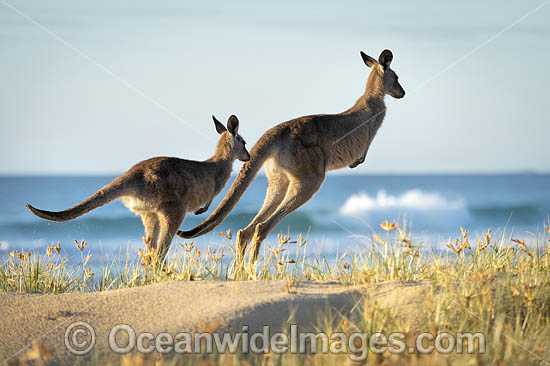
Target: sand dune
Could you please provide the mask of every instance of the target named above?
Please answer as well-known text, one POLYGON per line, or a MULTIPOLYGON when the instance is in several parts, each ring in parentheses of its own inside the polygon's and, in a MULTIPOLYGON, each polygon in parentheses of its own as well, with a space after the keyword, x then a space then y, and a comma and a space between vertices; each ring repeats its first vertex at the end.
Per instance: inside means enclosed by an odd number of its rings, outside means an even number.
POLYGON ((393 306, 397 304, 412 304, 422 301, 424 291, 429 287, 425 284, 386 283, 373 286, 345 286, 335 283, 304 283, 289 287, 287 282, 248 281, 244 282, 204 282, 169 282, 141 287, 96 293, 74 293, 54 295, 8 293, 0 294, 0 305, 2 312, 0 323, 0 354, 3 360, 18 352, 24 353, 31 341, 36 340, 50 350, 56 359, 68 361, 74 357, 67 350, 64 344, 65 331, 70 324, 79 321, 84 321, 93 327, 96 335, 96 345, 87 357, 97 357, 99 353, 109 353, 108 336, 111 329, 118 324, 129 324, 137 333, 148 332, 155 334, 163 332, 171 333, 201 331, 240 331, 243 325, 248 325, 250 333, 260 331, 263 325, 271 325, 273 331, 277 331, 289 321, 297 324, 300 330, 309 330, 314 327, 322 313, 329 307, 346 313, 367 295, 376 297, 378 306, 393 306))

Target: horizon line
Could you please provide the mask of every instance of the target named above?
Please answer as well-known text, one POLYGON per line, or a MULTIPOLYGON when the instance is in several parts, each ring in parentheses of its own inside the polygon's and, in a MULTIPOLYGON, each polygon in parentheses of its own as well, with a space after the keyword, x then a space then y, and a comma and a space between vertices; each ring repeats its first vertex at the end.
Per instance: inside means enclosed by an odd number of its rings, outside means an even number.
MULTIPOLYGON (((550 175, 550 171, 528 169, 523 170, 506 170, 484 171, 470 170, 472 171, 420 171, 416 172, 412 171, 387 171, 357 172, 341 172, 331 171, 327 172, 327 176, 407 176, 450 175, 513 175, 550 175)), ((124 172, 58 172, 46 173, 42 172, 16 173, 0 173, 0 178, 30 178, 53 177, 113 177, 118 176, 124 173, 124 172)), ((233 171, 230 176, 238 175, 238 171, 233 171)), ((265 176, 265 174, 262 170, 258 175, 265 176)))

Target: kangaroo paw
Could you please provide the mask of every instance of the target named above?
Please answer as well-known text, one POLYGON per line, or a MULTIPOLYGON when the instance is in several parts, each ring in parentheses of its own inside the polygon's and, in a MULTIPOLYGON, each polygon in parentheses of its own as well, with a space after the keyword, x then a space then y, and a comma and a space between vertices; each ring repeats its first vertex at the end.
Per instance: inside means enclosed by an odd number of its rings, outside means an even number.
POLYGON ((349 168, 354 168, 363 163, 365 159, 364 158, 360 158, 353 163, 349 165, 349 168))
POLYGON ((200 208, 194 212, 195 215, 199 215, 206 212, 207 210, 207 208, 205 207, 201 207, 203 208, 200 208))

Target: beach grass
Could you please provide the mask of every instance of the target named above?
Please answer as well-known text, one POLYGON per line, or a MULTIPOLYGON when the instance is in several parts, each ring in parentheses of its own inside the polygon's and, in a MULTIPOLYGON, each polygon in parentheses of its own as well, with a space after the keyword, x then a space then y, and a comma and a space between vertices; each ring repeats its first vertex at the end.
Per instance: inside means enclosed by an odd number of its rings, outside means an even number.
MULTIPOLYGON (((483 352, 478 348, 471 354, 412 353, 394 354, 388 351, 378 354, 370 352, 363 364, 459 364, 546 365, 550 357, 550 229, 547 224, 543 232, 528 239, 502 233, 496 237, 490 229, 479 237, 471 238, 467 229, 460 228, 456 239, 448 242, 445 250, 435 251, 416 245, 406 225, 387 222, 380 223, 380 229, 365 239, 365 248, 360 252, 348 252, 329 258, 321 252, 308 253, 308 241, 300 234, 295 241, 281 234, 276 246, 264 245, 258 262, 234 261, 235 250, 231 232, 219 234, 225 237, 226 245, 201 251, 193 242, 182 243, 165 265, 160 264, 155 254, 140 251, 137 260, 129 260, 130 256, 112 261, 101 260, 101 265, 95 269, 90 265, 91 257, 84 242, 74 242, 82 256, 80 263, 71 266, 63 256, 60 245, 52 245, 43 253, 11 251, 0 264, 0 292, 54 293, 103 291, 147 285, 172 280, 189 281, 222 280, 232 281, 265 280, 287 281, 286 291, 299 293, 301 281, 333 281, 346 285, 365 285, 367 294, 350 313, 343 314, 331 309, 319 315, 317 329, 328 333, 341 332, 403 332, 408 340, 423 330, 433 334, 462 332, 483 333, 486 343, 483 352), (369 288, 392 281, 423 286, 417 302, 387 307, 369 295, 369 288)), ((348 355, 318 354, 305 355, 240 355, 206 354, 189 356, 127 355, 120 359, 120 364, 193 364, 196 360, 208 364, 328 364, 353 363, 348 355)))

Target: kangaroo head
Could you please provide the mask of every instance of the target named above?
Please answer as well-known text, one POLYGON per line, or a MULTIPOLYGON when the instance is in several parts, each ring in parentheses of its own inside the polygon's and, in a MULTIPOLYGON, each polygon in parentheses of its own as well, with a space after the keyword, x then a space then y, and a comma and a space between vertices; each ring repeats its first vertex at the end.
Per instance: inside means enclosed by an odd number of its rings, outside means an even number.
POLYGON ((227 129, 222 123, 217 120, 215 116, 212 116, 217 132, 221 135, 221 138, 227 138, 229 143, 228 146, 231 146, 231 155, 237 159, 243 161, 248 161, 250 157, 249 153, 246 148, 246 143, 244 139, 238 134, 239 122, 238 118, 234 115, 231 115, 228 120, 227 125, 227 129))
POLYGON ((382 84, 384 93, 398 99, 405 97, 405 91, 399 83, 397 74, 389 67, 393 59, 393 55, 391 51, 386 49, 380 55, 378 61, 361 51, 360 53, 364 62, 369 68, 373 68, 373 72, 376 70, 381 71, 383 75, 382 80, 382 84))

